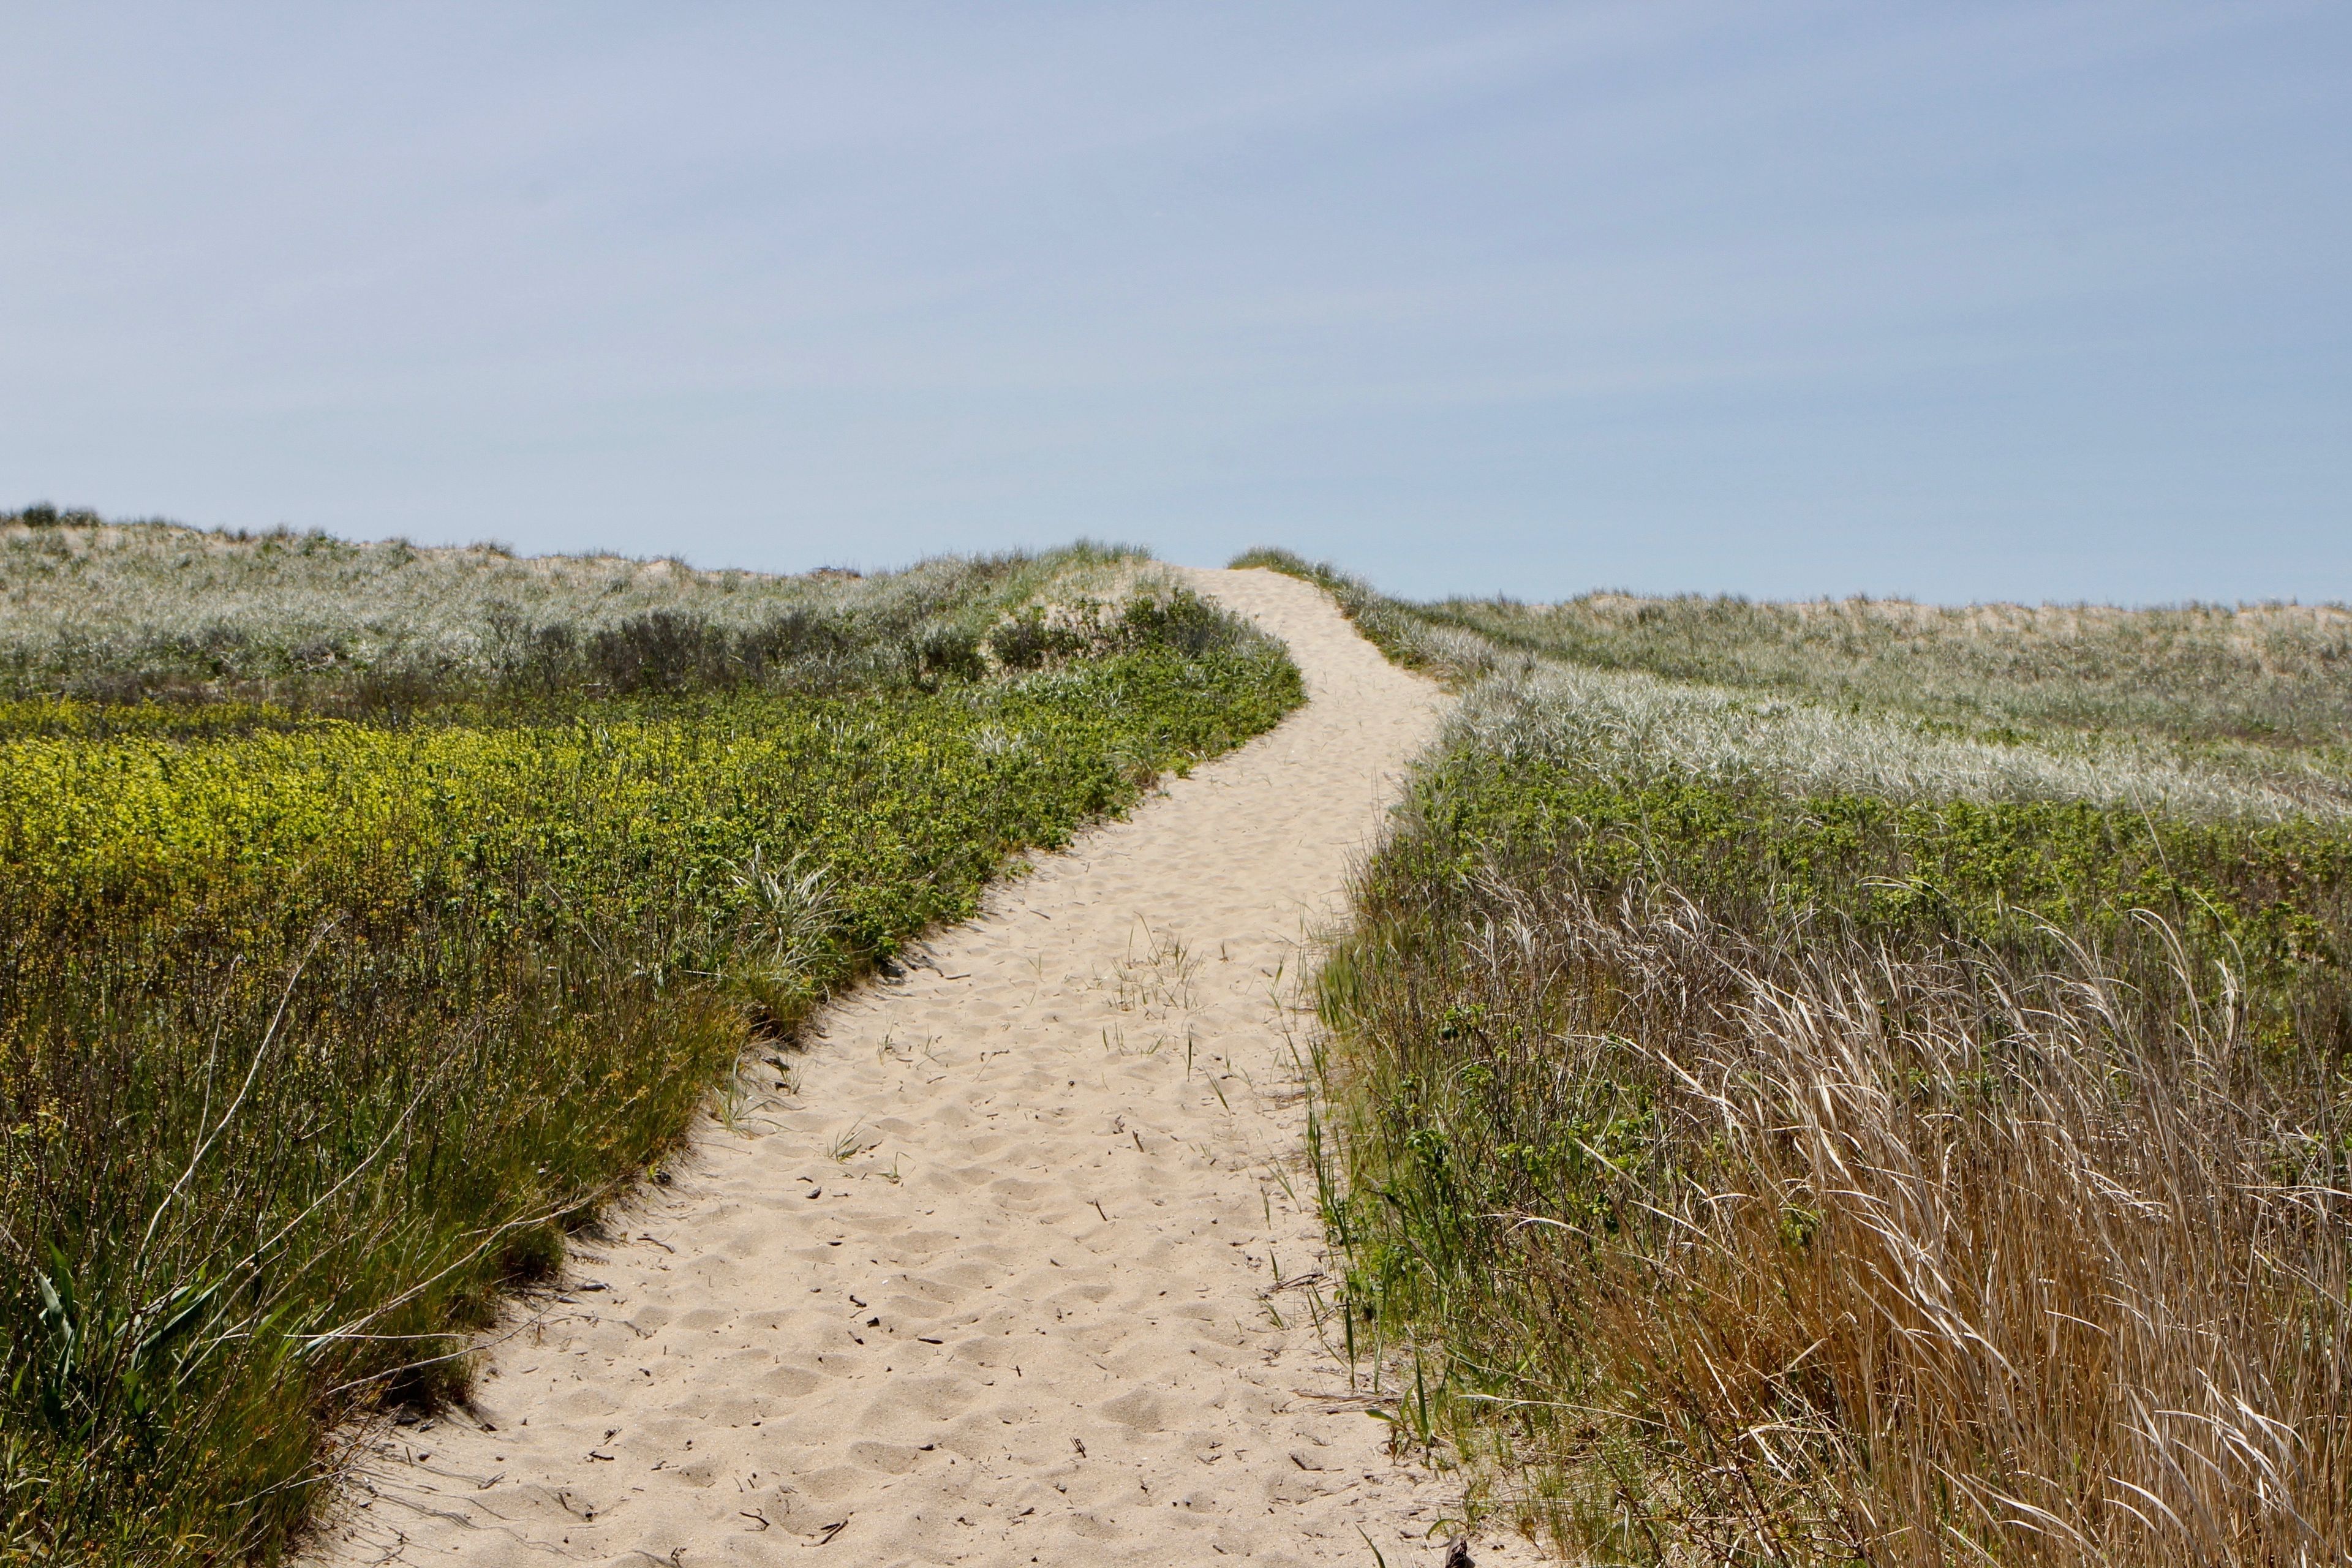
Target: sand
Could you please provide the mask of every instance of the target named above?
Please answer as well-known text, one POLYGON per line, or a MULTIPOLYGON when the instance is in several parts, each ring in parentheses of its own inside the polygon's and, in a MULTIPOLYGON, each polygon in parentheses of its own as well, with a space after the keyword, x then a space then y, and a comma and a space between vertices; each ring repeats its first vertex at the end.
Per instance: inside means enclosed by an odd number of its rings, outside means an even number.
MULTIPOLYGON (((1344 879, 1440 716, 1436 689, 1386 664, 1315 588, 1255 571, 1196 573, 1196 584, 1288 642, 1311 700, 1271 734, 1207 766, 992 893, 981 919, 938 934, 899 977, 863 987, 825 1010, 784 1076, 763 1063, 765 1090, 702 1130, 690 1154, 576 1251, 562 1292, 524 1305, 487 1347, 475 1405, 373 1441, 318 1555, 335 1563, 760 1563, 1118 1564, 1289 1563, 1439 1562, 1459 1486, 1389 1456, 1386 1437, 1308 1321, 1322 1263, 1293 1040, 1305 1045, 1297 982, 1312 934, 1339 915, 1344 879)), ((1480 1563, 1534 1560, 1518 1542, 1478 1542, 1480 1563)))

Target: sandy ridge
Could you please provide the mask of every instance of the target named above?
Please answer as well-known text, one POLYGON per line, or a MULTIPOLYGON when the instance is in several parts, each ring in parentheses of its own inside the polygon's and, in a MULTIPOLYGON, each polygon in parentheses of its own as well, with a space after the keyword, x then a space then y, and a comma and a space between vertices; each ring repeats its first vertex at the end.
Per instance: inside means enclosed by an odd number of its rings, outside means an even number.
MULTIPOLYGON (((320 1553, 328 1562, 763 1563, 809 1559, 861 1564, 1323 1563, 1436 1562, 1430 1529, 1454 1500, 1444 1485, 1387 1459, 1381 1426, 1355 1407, 1290 1286, 1318 1263, 1317 1227, 1274 1173, 1295 1159, 1304 1126, 1288 1040, 1303 938, 1338 912, 1344 876, 1439 717, 1434 688, 1386 664, 1315 588, 1266 572, 1198 572, 1197 585, 1286 640, 1307 679, 1310 703, 1280 727, 993 893, 982 918, 940 935, 900 979, 864 988, 827 1010, 784 1092, 707 1130, 688 1167, 625 1215, 625 1240, 577 1253, 572 1288, 491 1349, 477 1412, 394 1431, 371 1455, 320 1553)), ((1481 1544, 1482 1563, 1519 1560, 1521 1550, 1481 1544)))

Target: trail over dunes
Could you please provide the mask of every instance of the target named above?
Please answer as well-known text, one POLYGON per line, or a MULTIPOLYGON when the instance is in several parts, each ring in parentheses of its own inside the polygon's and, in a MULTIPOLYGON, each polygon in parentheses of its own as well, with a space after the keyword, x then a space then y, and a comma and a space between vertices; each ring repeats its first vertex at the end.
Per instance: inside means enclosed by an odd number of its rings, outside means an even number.
POLYGON ((582 1246, 563 1297, 492 1348, 475 1411, 396 1430, 372 1456, 320 1548, 335 1563, 776 1563, 813 1547, 856 1564, 1307 1563, 1436 1560, 1425 1535, 1449 1500, 1444 1487, 1395 1466, 1310 1327, 1294 1279, 1320 1258, 1308 1182, 1293 1203, 1274 1168, 1296 1158, 1304 1124, 1289 1045, 1303 937, 1336 913, 1349 859, 1374 834, 1403 764, 1434 732, 1435 689, 1390 667, 1310 585, 1255 571, 1195 574, 1196 585, 1288 641, 1311 701, 1272 734, 1212 764, 993 895, 982 918, 943 933, 897 978, 859 990, 821 1015, 792 1085, 711 1128, 672 1182, 613 1219, 611 1242, 582 1246))

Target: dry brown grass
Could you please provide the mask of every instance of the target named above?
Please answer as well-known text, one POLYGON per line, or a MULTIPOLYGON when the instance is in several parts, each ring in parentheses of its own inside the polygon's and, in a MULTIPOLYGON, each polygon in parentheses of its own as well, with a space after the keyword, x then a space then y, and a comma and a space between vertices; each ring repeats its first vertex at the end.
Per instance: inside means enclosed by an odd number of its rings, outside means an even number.
POLYGON ((1327 989, 1356 1052, 1360 1194, 1377 1194, 1387 1221, 1359 1219, 1369 1289, 1444 1325, 1454 1439, 1486 1460, 1496 1503, 1565 1547, 1657 1561, 2203 1564, 2352 1561, 2352 1314, 2346 1302, 2352 1234, 2340 1083, 2254 1061, 2239 1031, 2233 985, 2184 973, 2172 1007, 2119 989, 2084 952, 2063 973, 2021 973, 1982 952, 1901 957, 1817 933, 1774 947, 1720 927, 1674 895, 1636 893, 1601 908, 1562 881, 1487 876, 1435 921, 1377 912, 1327 989), (1475 933, 1447 957, 1424 945, 1437 929, 1475 933))

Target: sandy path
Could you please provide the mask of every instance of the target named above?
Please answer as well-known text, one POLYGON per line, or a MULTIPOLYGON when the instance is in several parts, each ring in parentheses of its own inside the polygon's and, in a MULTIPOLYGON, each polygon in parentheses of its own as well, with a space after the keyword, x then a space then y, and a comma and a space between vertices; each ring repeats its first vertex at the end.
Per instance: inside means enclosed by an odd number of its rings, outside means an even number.
MULTIPOLYGON (((798 1089, 707 1132, 688 1166, 625 1216, 625 1240, 576 1254, 574 1284, 543 1318, 496 1346, 478 1390, 479 1427, 458 1416, 398 1431, 374 1457, 326 1553, 339 1562, 772 1563, 822 1547, 826 1560, 860 1564, 1321 1563, 1435 1562, 1427 1532, 1453 1499, 1444 1486, 1386 1458, 1382 1426, 1343 1399, 1347 1381, 1309 1327, 1300 1288, 1273 1289, 1318 1262, 1318 1229, 1275 1173, 1295 1163, 1304 1124, 1286 1036, 1303 935, 1336 912, 1349 860, 1376 828, 1403 763, 1433 734, 1439 702, 1431 686, 1389 667, 1312 587, 1269 573, 1199 573, 1199 585, 1286 639, 1308 680, 1310 704, 1277 729, 995 892, 981 920, 942 933, 902 979, 861 989, 828 1010, 794 1071, 798 1089)), ((1481 1544, 1489 1564, 1521 1553, 1481 1544)))

